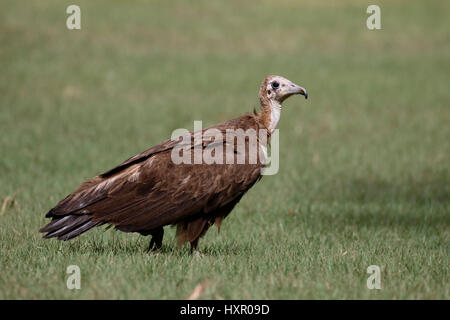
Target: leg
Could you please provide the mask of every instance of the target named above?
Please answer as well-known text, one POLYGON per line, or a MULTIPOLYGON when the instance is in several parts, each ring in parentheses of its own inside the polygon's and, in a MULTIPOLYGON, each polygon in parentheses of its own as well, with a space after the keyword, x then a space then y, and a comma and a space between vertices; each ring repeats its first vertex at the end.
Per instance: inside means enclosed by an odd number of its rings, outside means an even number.
POLYGON ((197 250, 198 243, 200 238, 205 235, 205 234, 212 223, 215 221, 207 217, 207 218, 201 217, 193 220, 180 223, 177 226, 177 230, 178 246, 180 246, 185 242, 189 241, 191 246, 190 251, 191 255, 195 251, 196 255, 199 255, 199 252, 197 250))
POLYGON ((190 241, 191 246, 190 250, 190 254, 195 256, 196 258, 200 258, 204 257, 204 254, 200 253, 197 248, 200 237, 199 237, 194 240, 195 241, 190 241))
POLYGON ((152 230, 151 230, 150 234, 152 237, 147 252, 154 251, 156 251, 160 249, 162 245, 163 235, 164 235, 164 231, 163 227, 159 227, 159 228, 152 230))
POLYGON ((190 250, 190 254, 195 256, 197 258, 201 258, 205 256, 205 255, 199 252, 197 248, 198 242, 200 237, 194 240, 195 241, 190 242, 191 246, 190 250))
POLYGON ((197 248, 199 239, 201 237, 199 237, 197 238, 192 241, 190 241, 190 245, 191 245, 190 249, 190 253, 196 252, 196 253, 198 252, 197 248))

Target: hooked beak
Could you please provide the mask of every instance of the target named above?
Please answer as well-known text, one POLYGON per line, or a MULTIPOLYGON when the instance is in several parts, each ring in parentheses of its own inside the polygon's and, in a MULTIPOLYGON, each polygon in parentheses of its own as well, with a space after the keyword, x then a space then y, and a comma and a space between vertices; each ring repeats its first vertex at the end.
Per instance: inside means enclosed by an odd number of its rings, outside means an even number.
POLYGON ((295 94, 299 94, 304 96, 306 100, 308 98, 308 94, 305 88, 304 88, 293 83, 290 83, 289 88, 288 86, 287 92, 289 96, 295 94))

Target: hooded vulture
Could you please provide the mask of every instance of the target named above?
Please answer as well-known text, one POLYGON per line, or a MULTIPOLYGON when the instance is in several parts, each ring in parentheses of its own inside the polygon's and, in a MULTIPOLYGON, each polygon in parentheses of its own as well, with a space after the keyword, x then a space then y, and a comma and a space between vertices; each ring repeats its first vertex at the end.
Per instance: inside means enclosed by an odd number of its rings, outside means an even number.
POLYGON ((144 236, 151 235, 149 250, 157 250, 161 247, 164 233, 163 226, 176 225, 178 243, 190 242, 191 252, 197 249, 199 238, 203 236, 211 225, 216 224, 219 229, 222 221, 232 210, 242 197, 261 177, 270 136, 275 129, 280 118, 281 104, 289 96, 297 94, 308 96, 305 89, 280 76, 268 76, 263 79, 259 92, 260 105, 261 109, 259 113, 247 114, 219 124, 187 135, 189 143, 184 143, 180 148, 182 136, 178 139, 170 139, 130 158, 116 167, 85 182, 76 190, 58 203, 44 216, 52 220, 39 231, 45 233, 44 238, 56 238, 60 240, 70 240, 97 226, 107 224, 122 232, 137 232, 144 236), (184 152, 196 150, 206 152, 213 144, 216 152, 218 146, 223 147, 223 158, 235 160, 244 151, 244 161, 214 161, 192 161, 192 156, 187 156, 188 161, 173 161, 175 147, 184 152), (240 130, 245 131, 266 132, 266 139, 257 138, 258 156, 256 161, 250 161, 250 156, 245 151, 250 149, 250 138, 229 140, 220 137, 240 130), (206 138, 206 133, 212 130, 216 139, 206 138))

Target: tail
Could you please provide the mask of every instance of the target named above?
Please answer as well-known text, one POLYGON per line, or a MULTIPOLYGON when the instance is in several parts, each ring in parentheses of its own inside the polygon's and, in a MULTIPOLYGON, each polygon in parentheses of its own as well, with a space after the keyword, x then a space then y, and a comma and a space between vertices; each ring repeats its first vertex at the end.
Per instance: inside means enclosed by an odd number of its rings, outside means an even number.
POLYGON ((78 236, 96 226, 103 224, 102 222, 98 221, 92 221, 92 215, 88 214, 70 214, 63 216, 59 216, 53 215, 51 211, 45 217, 51 217, 52 221, 38 231, 42 233, 47 233, 43 238, 48 238, 57 237, 58 240, 64 240, 64 241, 72 239, 78 236))

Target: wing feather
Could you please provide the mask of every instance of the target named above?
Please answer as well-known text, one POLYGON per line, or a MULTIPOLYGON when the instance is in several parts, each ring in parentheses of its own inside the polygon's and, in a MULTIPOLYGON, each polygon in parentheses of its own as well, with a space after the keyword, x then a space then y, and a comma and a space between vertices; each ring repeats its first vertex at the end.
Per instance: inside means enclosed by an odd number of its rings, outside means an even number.
MULTIPOLYGON (((171 151, 180 141, 169 140, 131 158, 114 168, 86 182, 72 194, 59 202, 57 206, 50 211, 48 215, 58 220, 67 215, 88 215, 89 219, 80 220, 69 227, 72 231, 65 230, 63 238, 70 238, 98 224, 109 223, 115 225, 117 229, 124 231, 132 231, 149 230, 162 226, 175 223, 201 213, 207 214, 217 209, 228 205, 232 208, 242 196, 260 177, 261 169, 263 165, 259 162, 255 164, 248 164, 248 158, 245 164, 183 164, 175 165, 171 159, 171 151)), ((245 119, 241 117, 214 127, 222 132, 231 127, 241 128, 244 122, 251 127, 259 128, 254 121, 245 121, 251 119, 250 115, 245 119)), ((210 143, 225 145, 225 141, 202 142, 203 149, 210 143)), ((234 149, 229 151, 236 155, 238 150, 234 149)), ((196 133, 192 133, 192 140, 196 133)))

